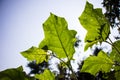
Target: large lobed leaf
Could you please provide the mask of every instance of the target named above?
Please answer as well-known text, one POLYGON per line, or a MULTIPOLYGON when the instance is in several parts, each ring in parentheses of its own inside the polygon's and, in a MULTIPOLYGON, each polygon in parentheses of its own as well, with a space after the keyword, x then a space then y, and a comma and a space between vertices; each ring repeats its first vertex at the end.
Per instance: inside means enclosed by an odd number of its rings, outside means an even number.
POLYGON ((97 43, 97 42, 101 42, 106 40, 108 36, 110 31, 110 27, 108 22, 102 13, 102 9, 99 8, 95 9, 94 10, 93 5, 88 2, 86 2, 86 5, 84 10, 82 14, 79 18, 79 20, 82 25, 87 31, 87 33, 85 39, 86 44, 87 43, 85 47, 85 51, 86 50, 90 47, 93 47, 91 46, 97 43))
POLYGON ((62 58, 69 57, 69 59, 71 59, 75 51, 74 48, 74 44, 76 40, 75 38, 76 32, 77 31, 72 30, 68 30, 67 23, 65 19, 61 17, 59 17, 51 13, 48 19, 44 22, 43 27, 45 36, 44 40, 40 43, 40 48, 44 48, 42 47, 47 46, 49 50, 53 51, 57 56, 58 58, 62 58))
POLYGON ((25 51, 21 52, 22 55, 30 61, 34 61, 35 60, 37 64, 40 63, 44 62, 42 61, 47 61, 48 57, 47 59, 48 56, 46 51, 42 49, 35 47, 31 47, 31 48, 25 51))
POLYGON ((47 69, 43 72, 45 73, 40 74, 36 74, 35 77, 40 80, 55 80, 55 76, 54 75, 50 70, 47 69))
POLYGON ((81 70, 81 72, 87 72, 93 74, 91 75, 95 75, 100 71, 105 72, 109 72, 112 67, 112 66, 114 63, 108 56, 107 54, 102 51, 100 51, 98 55, 99 56, 91 56, 87 58, 84 62, 84 64, 81 70))
POLYGON ((34 80, 34 78, 30 77, 28 77, 25 73, 24 71, 23 73, 23 68, 21 67, 17 67, 19 68, 14 68, 5 70, 0 72, 0 80, 34 80))

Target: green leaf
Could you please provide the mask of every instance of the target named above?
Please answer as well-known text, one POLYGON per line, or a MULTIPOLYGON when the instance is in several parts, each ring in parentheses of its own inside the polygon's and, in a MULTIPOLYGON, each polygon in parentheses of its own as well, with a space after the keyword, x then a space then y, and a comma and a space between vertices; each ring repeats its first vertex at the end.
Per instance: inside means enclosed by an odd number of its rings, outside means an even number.
POLYGON ((30 61, 31 61, 35 60, 37 64, 40 63, 44 62, 42 61, 47 61, 48 57, 47 59, 48 56, 46 51, 42 49, 34 47, 31 47, 31 48, 23 52, 21 52, 22 55, 30 61))
POLYGON ((113 61, 116 61, 120 63, 120 40, 119 40, 115 42, 114 41, 112 48, 112 52, 110 54, 111 59, 113 59, 113 61))
POLYGON ((87 72, 93 74, 91 75, 95 75, 100 71, 105 72, 109 72, 112 67, 112 66, 114 63, 108 56, 105 52, 101 51, 100 51, 98 55, 99 56, 91 56, 87 58, 84 62, 83 66, 81 70, 81 72, 87 72))
POLYGON ((47 69, 43 72, 45 73, 40 74, 36 74, 35 77, 36 78, 40 80, 55 80, 55 76, 54 75, 50 70, 47 69))
POLYGON ((43 25, 44 32, 45 36, 44 40, 40 43, 40 48, 44 48, 42 47, 47 46, 49 50, 54 51, 58 58, 64 58, 69 57, 69 59, 71 59, 75 51, 74 46, 74 44, 76 40, 75 35, 76 35, 76 31, 72 30, 68 30, 67 23, 65 19, 61 17, 59 17, 51 13, 49 17, 45 22, 43 25))
POLYGON ((0 80, 34 80, 34 78, 30 77, 28 77, 25 73, 24 71, 23 73, 23 68, 21 67, 17 67, 19 68, 14 68, 5 70, 0 72, 0 80))
POLYGON ((90 42, 85 45, 84 51, 85 51, 90 47, 92 47, 95 43, 96 45, 97 41, 92 41, 94 42, 90 42))
POLYGON ((120 80, 120 70, 117 72, 115 72, 115 76, 116 80, 120 80))
POLYGON ((119 80, 120 79, 120 66, 117 66, 120 65, 120 40, 119 40, 113 43, 113 46, 112 46, 112 52, 110 53, 110 58, 115 62, 115 66, 113 68, 115 70, 115 78, 116 78, 116 80, 119 80), (117 64, 119 64, 117 65, 117 64))
POLYGON ((110 29, 109 23, 108 22, 105 17, 102 13, 102 9, 99 8, 95 9, 94 10, 93 5, 88 2, 86 2, 86 5, 84 10, 82 14, 79 18, 79 20, 82 25, 87 31, 87 33, 85 39, 86 45, 85 50, 86 50, 90 47, 98 42, 101 42, 106 40, 109 35, 110 29))
MULTIPOLYGON (((116 80, 119 80, 120 78, 120 66, 117 65, 114 67, 113 67, 115 72, 115 76, 116 80)), ((120 65, 120 63, 118 64, 120 65)))
MULTIPOLYGON (((116 80, 120 80, 120 66, 117 65, 114 65, 113 70, 114 68, 114 75, 116 79, 116 80)), ((118 64, 120 65, 120 63, 118 64)))

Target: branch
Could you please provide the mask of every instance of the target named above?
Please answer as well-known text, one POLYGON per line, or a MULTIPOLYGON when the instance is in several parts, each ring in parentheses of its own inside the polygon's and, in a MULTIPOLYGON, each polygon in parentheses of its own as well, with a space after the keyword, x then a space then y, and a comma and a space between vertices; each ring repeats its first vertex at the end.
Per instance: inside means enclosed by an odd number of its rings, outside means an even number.
POLYGON ((71 70, 73 74, 75 79, 78 80, 76 75, 72 68, 71 63, 70 65, 68 64, 63 60, 59 58, 53 54, 52 55, 52 56, 58 59, 62 62, 71 70))
MULTIPOLYGON (((120 57, 120 52, 118 48, 117 47, 112 44, 114 44, 110 38, 108 36, 108 38, 110 42, 106 41, 105 42, 109 44, 116 50, 120 57)), ((107 34, 103 28, 104 33, 107 35, 107 34)), ((104 42, 103 36, 102 39, 104 42)))
POLYGON ((110 38, 108 38, 110 42, 111 43, 108 42, 117 52, 120 56, 120 51, 119 50, 114 44, 110 38))

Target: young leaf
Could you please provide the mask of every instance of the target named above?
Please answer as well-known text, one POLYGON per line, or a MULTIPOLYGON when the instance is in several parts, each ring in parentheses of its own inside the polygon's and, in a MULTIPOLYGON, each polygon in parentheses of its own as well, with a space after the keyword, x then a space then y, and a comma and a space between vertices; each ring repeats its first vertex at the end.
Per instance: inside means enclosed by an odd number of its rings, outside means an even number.
POLYGON ((43 25, 44 32, 45 36, 45 39, 41 42, 39 47, 42 48, 45 46, 47 46, 49 50, 54 51, 58 58, 62 58, 69 57, 67 58, 71 59, 75 51, 74 48, 74 44, 76 40, 75 35, 76 35, 76 31, 72 30, 68 30, 67 23, 65 19, 61 17, 59 17, 51 13, 49 17, 45 22, 43 25))
POLYGON ((0 80, 34 80, 34 78, 30 77, 29 77, 23 72, 23 68, 21 67, 17 67, 19 68, 14 68, 5 70, 0 72, 0 80))
POLYGON ((116 61, 120 63, 120 40, 117 41, 113 43, 112 52, 110 54, 111 59, 113 59, 113 61, 116 61))
POLYGON ((105 52, 101 51, 100 51, 98 55, 99 56, 91 56, 87 58, 84 62, 83 66, 81 70, 81 72, 87 72, 93 74, 91 75, 95 75, 100 71, 105 72, 109 72, 112 67, 112 66, 114 63, 108 56, 105 52))
POLYGON ((47 69, 43 72, 45 73, 40 74, 36 74, 35 77, 36 78, 40 80, 55 80, 55 76, 54 75, 50 70, 47 69))
POLYGON ((33 47, 31 47, 31 48, 23 52, 21 52, 22 55, 30 61, 36 60, 37 65, 38 63, 42 63, 43 61, 47 61, 47 56, 48 58, 47 52, 39 48, 33 47))
POLYGON ((94 10, 93 5, 88 2, 86 2, 86 5, 84 10, 82 14, 79 18, 79 20, 82 25, 87 31, 87 33, 85 39, 86 44, 87 42, 85 49, 86 50, 90 47, 98 42, 101 42, 106 40, 108 36, 110 31, 110 27, 108 22, 102 13, 102 9, 99 8, 95 9, 94 10))

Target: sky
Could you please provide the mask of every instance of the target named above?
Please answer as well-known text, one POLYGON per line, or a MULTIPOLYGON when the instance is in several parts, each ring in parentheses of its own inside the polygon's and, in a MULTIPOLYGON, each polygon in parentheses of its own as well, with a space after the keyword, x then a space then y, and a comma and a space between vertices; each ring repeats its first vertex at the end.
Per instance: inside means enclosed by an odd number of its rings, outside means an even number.
MULTIPOLYGON (((23 66, 25 70, 27 70, 26 66, 28 62, 27 61, 27 60, 19 53, 26 50, 33 46, 38 46, 41 40, 43 40, 44 36, 44 33, 42 27, 42 22, 43 24, 48 17, 49 17, 51 11, 54 15, 55 14, 58 16, 64 17, 68 23, 68 27, 69 29, 73 29, 77 31, 80 38, 83 39, 84 39, 86 31, 86 30, 83 29, 79 22, 78 18, 81 14, 84 9, 86 1, 87 0, 0 0, 0 71, 4 70, 8 68, 15 68, 22 65, 23 66)), ((102 7, 101 2, 103 0, 88 0, 89 2, 93 4, 96 9, 96 7, 100 8, 102 7)))

